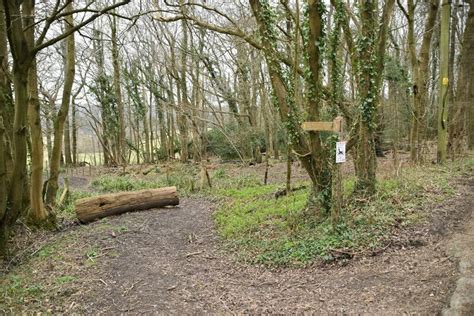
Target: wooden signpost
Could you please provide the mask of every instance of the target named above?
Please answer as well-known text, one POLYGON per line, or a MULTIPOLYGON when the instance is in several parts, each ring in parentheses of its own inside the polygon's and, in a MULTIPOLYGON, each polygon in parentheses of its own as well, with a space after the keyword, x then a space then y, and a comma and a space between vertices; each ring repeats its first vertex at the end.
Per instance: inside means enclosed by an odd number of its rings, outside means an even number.
POLYGON ((303 130, 308 131, 325 131, 334 132, 340 134, 342 134, 343 130, 343 119, 341 116, 337 116, 332 122, 303 122, 302 126, 303 130))
POLYGON ((340 221, 340 211, 342 208, 343 203, 342 184, 342 176, 340 167, 340 163, 346 162, 345 147, 346 142, 343 139, 343 118, 340 115, 331 122, 304 122, 302 125, 302 129, 306 131, 324 131, 337 133, 339 140, 336 144, 336 157, 334 165, 333 163, 332 182, 332 207, 331 214, 333 225, 340 221))

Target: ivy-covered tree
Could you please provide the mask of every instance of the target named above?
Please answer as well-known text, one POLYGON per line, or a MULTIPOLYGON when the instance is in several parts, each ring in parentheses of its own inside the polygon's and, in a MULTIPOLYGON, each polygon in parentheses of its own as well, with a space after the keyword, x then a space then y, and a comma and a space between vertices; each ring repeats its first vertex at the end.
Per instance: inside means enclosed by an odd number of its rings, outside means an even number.
MULTIPOLYGON (((310 211, 322 216, 329 214, 331 209, 332 191, 331 154, 334 144, 334 139, 322 132, 315 131, 307 133, 302 130, 301 125, 303 118, 300 108, 304 108, 306 115, 305 119, 311 121, 320 121, 322 117, 322 99, 323 93, 321 76, 322 68, 322 58, 324 46, 326 40, 324 32, 324 16, 326 12, 324 1, 309 0, 306 4, 302 22, 302 27, 303 71, 305 95, 304 107, 296 103, 293 75, 294 71, 299 71, 299 62, 294 64, 286 65, 278 58, 277 21, 276 13, 268 1, 249 0, 257 24, 262 44, 262 50, 265 57, 272 86, 274 103, 289 135, 290 144, 311 179, 312 187, 308 204, 310 211)), ((293 40, 300 41, 297 35, 293 40)), ((298 34, 298 27, 294 33, 298 34)))
POLYGON ((355 161, 354 162, 356 177, 355 191, 357 194, 368 195, 374 194, 376 189, 376 143, 377 113, 379 105, 379 96, 382 83, 387 37, 395 0, 387 0, 381 4, 377 1, 367 0, 360 0, 357 5, 360 29, 354 41, 350 33, 347 19, 345 19, 346 42, 352 55, 351 59, 357 87, 357 114, 352 131, 352 141, 355 161))

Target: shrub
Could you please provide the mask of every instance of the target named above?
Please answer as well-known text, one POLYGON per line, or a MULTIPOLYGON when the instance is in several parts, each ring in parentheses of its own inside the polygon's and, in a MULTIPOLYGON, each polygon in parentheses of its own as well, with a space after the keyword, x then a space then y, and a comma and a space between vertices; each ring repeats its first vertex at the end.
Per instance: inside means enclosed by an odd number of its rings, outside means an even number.
POLYGON ((222 130, 218 129, 213 129, 207 132, 206 136, 207 140, 207 151, 212 154, 226 161, 231 160, 240 159, 239 153, 245 159, 253 159, 256 148, 260 148, 261 151, 265 151, 265 137, 264 132, 258 129, 252 128, 243 129, 234 124, 226 127, 222 130))

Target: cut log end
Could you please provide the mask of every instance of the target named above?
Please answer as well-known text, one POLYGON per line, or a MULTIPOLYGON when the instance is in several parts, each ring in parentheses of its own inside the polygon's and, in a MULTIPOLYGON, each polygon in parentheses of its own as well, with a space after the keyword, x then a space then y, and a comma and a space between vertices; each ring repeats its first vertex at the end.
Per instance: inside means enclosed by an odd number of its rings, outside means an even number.
POLYGON ((164 187, 166 188, 139 190, 139 191, 121 192, 80 199, 75 204, 76 215, 80 222, 86 223, 109 216, 122 214, 127 212, 145 210, 162 207, 179 205, 179 199, 177 195, 176 187, 164 187))

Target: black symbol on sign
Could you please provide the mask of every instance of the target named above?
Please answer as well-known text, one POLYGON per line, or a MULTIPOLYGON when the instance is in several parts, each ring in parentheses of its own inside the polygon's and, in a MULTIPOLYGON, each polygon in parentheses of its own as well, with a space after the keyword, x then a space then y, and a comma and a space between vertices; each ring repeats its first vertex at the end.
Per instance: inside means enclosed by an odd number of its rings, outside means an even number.
POLYGON ((338 147, 338 151, 337 155, 344 155, 344 152, 339 148, 338 147))

